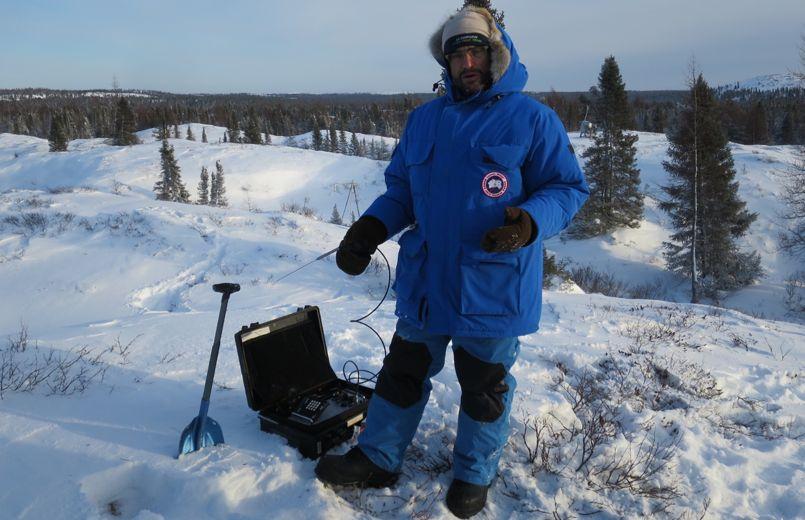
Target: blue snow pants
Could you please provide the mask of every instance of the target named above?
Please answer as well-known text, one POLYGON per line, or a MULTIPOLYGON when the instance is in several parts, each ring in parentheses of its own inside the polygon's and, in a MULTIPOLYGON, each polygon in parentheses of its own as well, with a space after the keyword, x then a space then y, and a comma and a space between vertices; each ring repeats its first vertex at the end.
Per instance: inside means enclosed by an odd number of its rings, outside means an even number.
POLYGON ((516 383, 515 379, 509 372, 519 353, 520 345, 517 337, 494 338, 454 337, 431 334, 401 319, 397 322, 396 333, 380 374, 375 392, 369 404, 365 428, 358 439, 358 446, 371 461, 387 471, 400 472, 405 451, 415 434, 432 389, 431 378, 440 372, 444 365, 446 349, 451 340, 458 379, 462 389, 462 396, 453 455, 454 478, 478 485, 489 485, 496 473, 500 457, 509 435, 509 416, 516 383))

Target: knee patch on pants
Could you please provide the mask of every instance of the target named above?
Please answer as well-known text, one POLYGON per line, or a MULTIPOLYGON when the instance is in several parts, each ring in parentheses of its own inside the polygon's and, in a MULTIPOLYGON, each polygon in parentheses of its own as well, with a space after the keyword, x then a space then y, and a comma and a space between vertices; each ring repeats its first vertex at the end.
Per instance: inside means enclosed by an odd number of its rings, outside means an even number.
POLYGON ((410 407, 421 399, 423 385, 433 358, 424 343, 410 342, 395 334, 392 339, 390 346, 389 353, 385 358, 375 388, 375 393, 393 404, 405 408, 410 407))
POLYGON ((499 363, 488 363, 478 359, 460 347, 455 350, 454 358, 457 377, 462 390, 461 401, 461 409, 471 418, 480 422, 492 422, 498 419, 503 413, 505 408, 504 397, 510 388, 504 380, 507 374, 505 367, 499 363))

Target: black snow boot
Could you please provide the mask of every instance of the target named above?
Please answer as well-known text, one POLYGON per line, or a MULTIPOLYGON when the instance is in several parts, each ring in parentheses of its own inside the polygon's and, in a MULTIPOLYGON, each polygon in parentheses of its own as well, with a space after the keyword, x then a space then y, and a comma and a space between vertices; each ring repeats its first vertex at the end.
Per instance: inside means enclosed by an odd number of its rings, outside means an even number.
POLYGON ((400 474, 386 471, 375 464, 356 446, 343 455, 324 455, 319 461, 315 469, 315 473, 320 481, 331 485, 382 488, 392 486, 397 480, 400 474))
POLYGON ((464 519, 469 518, 478 513, 484 508, 486 501, 489 486, 478 485, 454 479, 449 488, 446 497, 446 504, 448 508, 456 517, 464 519))

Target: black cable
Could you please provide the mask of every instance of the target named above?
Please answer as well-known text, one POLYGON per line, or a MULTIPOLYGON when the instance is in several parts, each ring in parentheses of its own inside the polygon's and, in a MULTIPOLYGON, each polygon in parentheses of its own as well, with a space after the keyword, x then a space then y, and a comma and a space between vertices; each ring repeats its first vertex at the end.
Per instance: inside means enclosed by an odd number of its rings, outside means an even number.
MULTIPOLYGON (((357 373, 357 377, 354 382, 359 385, 368 382, 376 382, 378 374, 367 370, 361 370, 353 360, 347 360, 342 367, 342 373, 346 381, 353 382, 353 379, 357 373), (346 368, 350 363, 356 368, 347 375, 346 368), (364 379, 361 376, 362 371, 372 376, 364 379)), ((370 329, 375 334, 382 344, 384 352, 384 357, 388 354, 385 343, 379 333, 368 324, 361 321, 372 315, 383 303, 388 295, 391 284, 391 275, 390 264, 387 258, 381 250, 377 248, 377 252, 383 257, 387 266, 387 272, 388 276, 387 285, 384 295, 376 306, 367 314, 357 319, 350 320, 350 323, 359 323, 370 329)))

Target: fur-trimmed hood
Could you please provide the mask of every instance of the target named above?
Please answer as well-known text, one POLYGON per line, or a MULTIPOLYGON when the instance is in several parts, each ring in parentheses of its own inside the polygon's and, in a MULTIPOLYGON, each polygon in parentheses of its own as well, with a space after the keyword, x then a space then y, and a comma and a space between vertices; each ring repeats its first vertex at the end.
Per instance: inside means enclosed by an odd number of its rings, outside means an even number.
MULTIPOLYGON (((486 9, 474 6, 467 6, 463 10, 470 10, 478 13, 488 20, 490 31, 490 68, 493 84, 489 91, 494 90, 500 93, 520 91, 524 88, 528 75, 524 65, 519 62, 519 57, 509 36, 501 27, 497 25, 492 16, 486 9)), ((439 65, 444 69, 443 77, 450 93, 452 82, 448 71, 448 65, 445 59, 442 48, 442 35, 445 25, 455 14, 438 27, 429 40, 429 47, 432 55, 439 65)))

